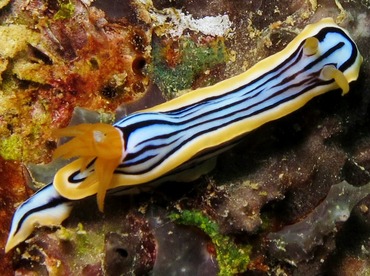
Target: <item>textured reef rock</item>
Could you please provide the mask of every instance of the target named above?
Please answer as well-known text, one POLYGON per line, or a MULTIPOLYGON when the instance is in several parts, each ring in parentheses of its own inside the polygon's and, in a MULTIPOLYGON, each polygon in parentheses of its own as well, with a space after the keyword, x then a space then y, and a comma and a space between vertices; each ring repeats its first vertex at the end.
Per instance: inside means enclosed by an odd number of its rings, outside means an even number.
POLYGON ((114 110, 118 107, 117 117, 180 95, 190 89, 212 84, 244 71, 263 58, 280 50, 308 23, 330 16, 350 32, 365 57, 359 81, 351 86, 351 92, 343 97, 334 92, 315 99, 294 114, 259 128, 233 149, 220 156, 215 170, 207 176, 192 183, 167 183, 148 193, 107 199, 105 214, 99 212, 94 198, 81 201, 61 227, 36 229, 33 235, 9 254, 0 253, 0 267, 5 275, 100 275, 174 275, 178 274, 205 275, 245 273, 252 275, 352 275, 369 275, 370 221, 368 186, 370 181, 369 78, 369 43, 370 7, 367 1, 310 1, 232 1, 212 0, 190 1, 177 0, 129 1, 31 1, 0 1, 0 99, 0 157, 1 183, 0 192, 1 248, 5 243, 12 214, 17 205, 32 193, 24 180, 21 162, 47 163, 56 144, 49 130, 68 124, 76 106, 103 113, 94 119, 114 121, 114 110))
POLYGON ((302 261, 309 261, 314 252, 315 248, 323 244, 323 240, 328 234, 337 232, 336 225, 347 221, 354 206, 364 198, 370 194, 370 183, 360 187, 355 187, 344 181, 332 186, 326 198, 303 220, 292 225, 286 226, 281 230, 267 235, 267 239, 271 241, 270 250, 273 256, 286 261, 296 264, 302 261))
POLYGON ((133 101, 141 97, 146 90, 149 81, 142 71, 149 56, 149 45, 151 34, 144 22, 133 25, 126 21, 108 22, 103 11, 86 5, 79 1, 15 1, 3 9, 0 19, 3 23, 0 27, 1 45, 0 55, 1 91, 0 154, 8 159, 14 159, 30 162, 39 162, 45 160, 53 147, 50 129, 65 126, 70 119, 73 109, 77 106, 103 111, 112 111, 123 102, 133 101))

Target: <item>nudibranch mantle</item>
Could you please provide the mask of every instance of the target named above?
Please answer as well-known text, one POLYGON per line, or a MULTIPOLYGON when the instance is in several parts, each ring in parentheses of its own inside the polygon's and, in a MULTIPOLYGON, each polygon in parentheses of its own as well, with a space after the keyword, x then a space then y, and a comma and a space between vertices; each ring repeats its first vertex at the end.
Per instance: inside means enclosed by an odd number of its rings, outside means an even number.
MULTIPOLYGON (((103 201, 106 191, 110 194, 128 190, 140 184, 148 184, 159 183, 167 180, 186 181, 194 179, 211 170, 215 156, 233 146, 247 133, 267 122, 280 118, 296 110, 318 95, 340 88, 345 95, 349 89, 348 83, 358 78, 362 58, 355 44, 345 30, 337 26, 332 19, 326 18, 314 24, 308 25, 285 49, 263 60, 244 73, 209 87, 198 89, 173 100, 148 109, 131 114, 106 129, 122 135, 113 142, 107 138, 107 145, 112 144, 107 150, 113 154, 114 165, 110 165, 108 170, 104 169, 105 163, 110 162, 104 152, 102 156, 89 147, 83 154, 75 148, 74 140, 84 139, 84 135, 69 133, 81 130, 78 125, 76 129, 66 129, 64 133, 76 137, 64 145, 63 154, 56 154, 68 157, 73 155, 81 157, 57 172, 52 183, 48 185, 20 206, 15 213, 5 251, 8 251, 30 235, 35 224, 49 225, 50 221, 37 214, 50 210, 49 215, 60 219, 53 219, 52 223, 61 223, 69 214, 73 201, 97 194, 99 207, 103 209, 103 201), (38 204, 34 204, 36 197, 45 197, 49 199, 38 204), (54 211, 55 206, 60 206, 60 210, 54 211), (101 175, 102 170, 109 176, 101 175)), ((106 135, 103 131, 89 136, 96 142, 100 143, 100 135, 106 135)), ((81 144, 89 145, 91 139, 81 144)), ((95 125, 91 125, 93 134, 95 125)))

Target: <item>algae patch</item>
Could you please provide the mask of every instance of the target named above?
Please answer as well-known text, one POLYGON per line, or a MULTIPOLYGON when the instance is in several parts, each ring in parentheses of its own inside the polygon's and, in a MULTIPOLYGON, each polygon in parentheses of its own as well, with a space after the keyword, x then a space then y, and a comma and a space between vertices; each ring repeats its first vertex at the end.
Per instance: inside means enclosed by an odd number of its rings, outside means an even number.
POLYGON ((199 211, 193 211, 185 210, 180 213, 171 214, 169 218, 180 224, 195 226, 199 228, 207 234, 211 239, 215 247, 218 265, 220 270, 218 275, 230 275, 245 272, 248 268, 250 260, 249 256, 252 248, 250 245, 240 245, 235 243, 233 239, 220 233, 217 223, 212 220, 201 212, 199 211))
MULTIPOLYGON (((178 40, 158 41, 154 42, 152 53, 153 59, 148 71, 154 81, 164 93, 167 99, 175 97, 175 93, 181 90, 190 89, 197 78, 202 73, 228 61, 227 49, 223 39, 217 38, 206 44, 195 42, 189 38, 181 38, 178 40)), ((212 80, 212 76, 209 76, 208 81, 205 81, 204 85, 208 85, 213 84, 216 80, 212 80)))
POLYGON ((58 1, 58 3, 60 6, 60 8, 58 12, 54 15, 54 19, 59 20, 64 19, 68 19, 72 17, 74 13, 75 9, 75 7, 73 3, 69 1, 66 2, 62 1, 58 1))
POLYGON ((0 144, 0 154, 4 159, 13 160, 20 160, 22 156, 22 146, 21 148, 22 143, 22 139, 21 135, 15 134, 13 134, 5 139, 1 139, 0 144))
POLYGON ((104 244, 104 234, 91 231, 87 232, 83 227, 82 223, 78 223, 77 227, 74 229, 69 229, 62 227, 54 234, 62 241, 65 242, 70 242, 75 249, 76 255, 72 261, 76 264, 71 267, 84 267, 89 264, 92 264, 96 262, 96 257, 103 252, 104 244))

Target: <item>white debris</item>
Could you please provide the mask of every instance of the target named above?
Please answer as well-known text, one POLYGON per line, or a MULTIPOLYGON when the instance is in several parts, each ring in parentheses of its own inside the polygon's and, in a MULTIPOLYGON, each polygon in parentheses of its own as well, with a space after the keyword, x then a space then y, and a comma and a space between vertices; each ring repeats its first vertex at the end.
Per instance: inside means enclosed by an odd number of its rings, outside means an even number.
POLYGON ((185 30, 189 30, 212 36, 227 36, 232 34, 232 23, 230 20, 228 15, 208 16, 202 18, 196 19, 190 14, 185 14, 182 10, 173 8, 167 8, 160 10, 154 8, 151 0, 139 0, 146 8, 149 12, 152 21, 151 23, 157 33, 158 32, 162 35, 166 34, 175 37, 181 36, 185 30))

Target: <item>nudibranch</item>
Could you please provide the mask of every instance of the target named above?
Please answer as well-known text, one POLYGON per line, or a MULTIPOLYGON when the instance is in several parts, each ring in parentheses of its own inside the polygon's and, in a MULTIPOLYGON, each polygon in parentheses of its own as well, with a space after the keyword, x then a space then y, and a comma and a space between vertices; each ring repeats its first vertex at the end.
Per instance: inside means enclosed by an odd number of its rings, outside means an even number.
POLYGON ((103 210, 104 195, 129 192, 140 184, 156 184, 165 181, 191 181, 210 171, 217 155, 233 146, 247 133, 267 122, 278 119, 300 108, 314 97, 332 90, 341 89, 343 95, 349 91, 349 83, 358 78, 362 58, 356 46, 347 31, 336 25, 332 19, 326 18, 314 24, 309 25, 281 51, 263 60, 244 73, 209 87, 199 89, 157 106, 131 114, 113 125, 99 124, 84 124, 56 131, 56 135, 75 137, 55 151, 55 155, 61 157, 77 157, 77 159, 57 172, 52 183, 47 185, 18 207, 14 215, 10 232, 5 251, 10 250, 29 236, 37 225, 57 225, 70 215, 74 202, 90 196, 97 195, 98 207, 103 210))

